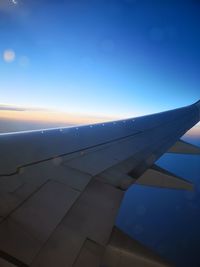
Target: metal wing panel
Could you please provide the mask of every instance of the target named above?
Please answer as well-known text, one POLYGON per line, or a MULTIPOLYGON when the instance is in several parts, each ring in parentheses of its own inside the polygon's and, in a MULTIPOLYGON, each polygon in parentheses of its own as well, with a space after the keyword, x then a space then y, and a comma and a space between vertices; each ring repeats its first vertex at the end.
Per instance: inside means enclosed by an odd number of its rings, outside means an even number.
POLYGON ((188 107, 153 115, 138 118, 115 122, 85 126, 50 130, 26 132, 22 133, 2 134, 0 136, 0 175, 7 175, 15 173, 21 165, 22 166, 60 156, 66 155, 105 144, 132 136, 140 132, 147 131, 154 128, 165 126, 166 124, 171 125, 172 130, 174 121, 178 121, 183 117, 188 117, 188 122, 185 118, 184 123, 188 129, 199 120, 199 109, 193 105, 188 107), (194 120, 193 124, 189 123, 190 119, 194 120))
POLYGON ((111 142, 134 134, 137 132, 134 128, 132 120, 128 120, 126 124, 120 121, 114 124, 114 123, 97 124, 92 126, 85 126, 69 128, 49 130, 26 132, 22 133, 0 134, 0 158, 2 159, 0 163, 0 174, 3 175, 11 174, 17 171, 18 167, 35 162, 37 162, 56 157, 66 155, 111 142))
MULTIPOLYGON (((85 260, 90 248, 94 249, 95 260, 101 253, 101 248, 108 244, 118 209, 124 192, 116 187, 121 179, 127 178, 127 172, 136 179, 143 173, 190 128, 199 120, 199 109, 193 105, 188 107, 158 114, 128 120, 75 128, 53 130, 4 135, 0 135, 0 171, 1 175, 0 184, 0 196, 3 202, 0 206, 0 249, 3 253, 1 257, 5 259, 7 254, 11 264, 14 258, 21 262, 16 266, 25 266, 30 265, 34 267, 43 266, 71 266, 85 260), (113 169, 122 172, 114 183, 113 169), (104 179, 109 179, 108 175, 112 175, 109 185, 104 179), (94 241, 97 246, 92 246, 94 241)), ((128 266, 129 262, 124 257, 124 266, 128 266)))
POLYGON ((137 241, 131 238, 116 227, 114 227, 111 235, 110 240, 105 250, 104 256, 102 262, 102 266, 117 267, 131 267, 135 266, 140 267, 168 267, 172 265, 168 263, 149 249, 137 241))
POLYGON ((112 230, 120 203, 124 193, 117 189, 93 179, 88 186, 74 205, 51 236, 36 258, 31 266, 36 267, 41 266, 45 267, 64 266, 71 266, 75 263, 86 240, 89 239, 101 246, 105 246, 109 240, 110 234, 112 230))

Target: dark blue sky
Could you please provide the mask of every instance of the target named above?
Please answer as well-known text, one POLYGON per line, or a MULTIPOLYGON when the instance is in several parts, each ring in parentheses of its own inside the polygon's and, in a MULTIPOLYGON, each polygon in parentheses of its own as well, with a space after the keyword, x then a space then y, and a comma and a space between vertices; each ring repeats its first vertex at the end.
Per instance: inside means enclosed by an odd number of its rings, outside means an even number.
POLYGON ((32 0, 21 0, 16 1, 2 0, 0 6, 0 51, 2 55, 0 62, 1 79, 0 84, 1 99, 2 103, 19 105, 48 107, 86 114, 116 116, 122 117, 154 112, 188 104, 200 98, 200 48, 200 2, 196 0, 185 1, 165 0, 78 0, 68 1, 32 0))

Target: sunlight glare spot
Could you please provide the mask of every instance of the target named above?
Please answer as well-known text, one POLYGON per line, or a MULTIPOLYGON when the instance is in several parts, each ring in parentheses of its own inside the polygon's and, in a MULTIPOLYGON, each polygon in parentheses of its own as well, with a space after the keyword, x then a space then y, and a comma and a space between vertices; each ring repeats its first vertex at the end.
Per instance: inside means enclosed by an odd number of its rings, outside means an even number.
POLYGON ((4 51, 3 54, 3 58, 5 62, 10 63, 14 61, 16 56, 14 50, 10 49, 8 49, 4 51))

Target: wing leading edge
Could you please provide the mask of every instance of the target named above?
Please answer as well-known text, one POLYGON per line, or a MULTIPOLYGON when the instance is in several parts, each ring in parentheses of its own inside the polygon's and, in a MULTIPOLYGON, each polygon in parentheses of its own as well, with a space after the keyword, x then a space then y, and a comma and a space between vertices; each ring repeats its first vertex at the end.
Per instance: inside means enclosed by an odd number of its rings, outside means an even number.
POLYGON ((183 108, 151 115, 121 121, 77 127, 0 135, 0 204, 0 258, 4 265, 13 266, 98 266, 139 266, 169 266, 166 262, 138 245, 134 246, 122 232, 113 228, 117 212, 126 189, 133 183, 147 184, 156 186, 191 189, 191 185, 186 181, 154 166, 154 162, 167 151, 199 154, 199 150, 186 144, 177 143, 181 136, 200 120, 200 105, 198 101, 197 103, 183 108))

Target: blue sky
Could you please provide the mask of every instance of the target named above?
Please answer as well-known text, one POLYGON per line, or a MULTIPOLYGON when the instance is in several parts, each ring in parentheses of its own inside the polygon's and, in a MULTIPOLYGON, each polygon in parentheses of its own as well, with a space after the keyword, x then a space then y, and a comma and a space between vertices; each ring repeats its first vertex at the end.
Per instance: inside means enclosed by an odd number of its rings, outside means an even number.
POLYGON ((0 4, 0 41, 0 69, 1 77, 0 82, 1 104, 9 104, 50 108, 83 114, 122 117, 132 116, 174 108, 194 102, 200 98, 200 48, 200 6, 199 1, 145 0, 78 0, 69 1, 60 0, 54 1, 48 0, 20 0, 16 1, 2 0, 0 4), (9 50, 15 54, 9 61, 9 50), (6 60, 5 53, 8 53, 8 57, 6 60))

